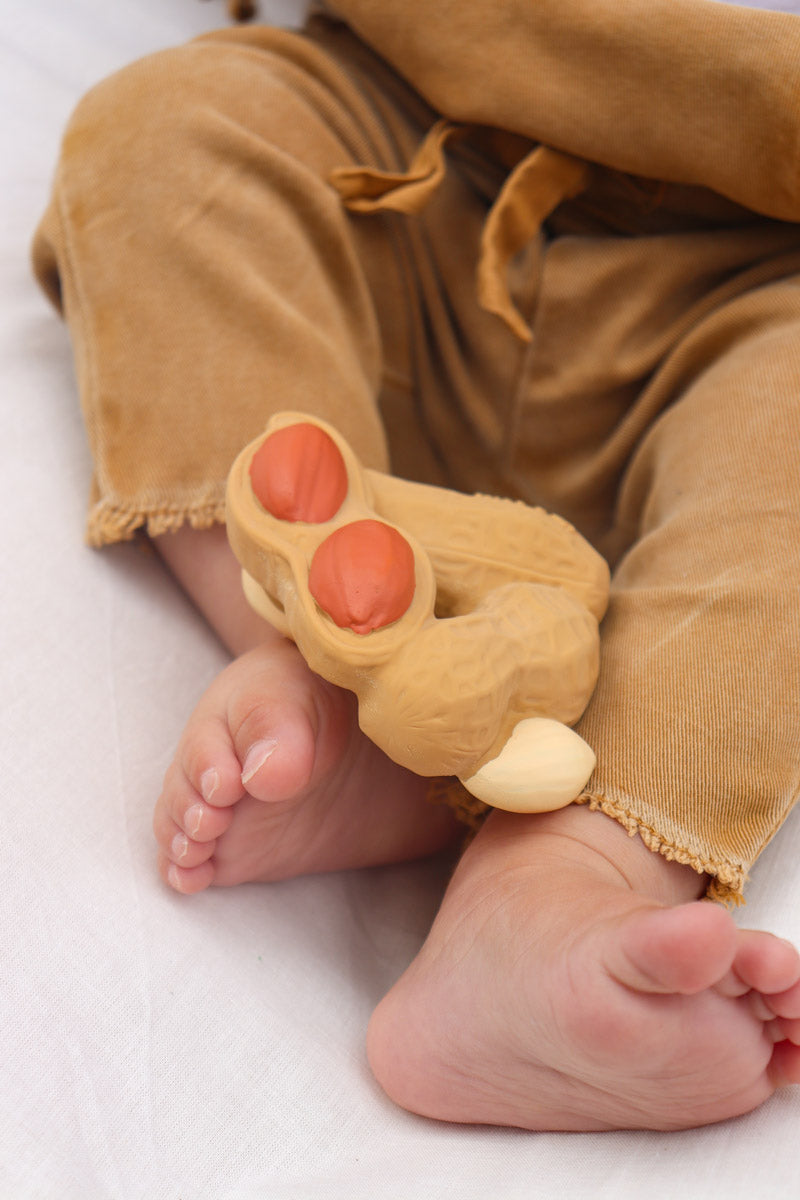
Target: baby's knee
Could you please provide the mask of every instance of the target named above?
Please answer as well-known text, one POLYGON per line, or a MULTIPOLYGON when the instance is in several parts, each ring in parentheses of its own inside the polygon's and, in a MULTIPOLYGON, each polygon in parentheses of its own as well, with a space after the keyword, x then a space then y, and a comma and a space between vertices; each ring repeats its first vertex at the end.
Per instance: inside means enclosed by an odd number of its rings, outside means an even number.
POLYGON ((307 176, 322 179, 347 156, 340 134, 320 98, 320 81, 315 76, 315 52, 297 35, 270 30, 260 42, 249 45, 223 35, 208 36, 148 56, 129 65, 94 86, 78 104, 67 127, 62 147, 61 178, 70 182, 72 195, 93 212, 106 201, 146 213, 152 204, 167 206, 181 196, 184 210, 188 195, 200 205, 210 196, 209 181, 234 177, 241 182, 250 174, 260 181, 291 172, 291 162, 308 166, 307 176), (309 60, 300 64, 291 60, 295 42, 298 56, 309 60))
POLYGON ((157 195, 166 194, 179 174, 189 187, 198 185, 193 173, 198 147, 209 141, 209 129, 219 118, 220 105, 214 101, 221 88, 221 79, 215 79, 208 53, 198 42, 158 52, 130 64, 95 85, 79 102, 66 128, 62 144, 59 176, 69 189, 70 196, 96 211, 106 201, 148 205, 157 195))

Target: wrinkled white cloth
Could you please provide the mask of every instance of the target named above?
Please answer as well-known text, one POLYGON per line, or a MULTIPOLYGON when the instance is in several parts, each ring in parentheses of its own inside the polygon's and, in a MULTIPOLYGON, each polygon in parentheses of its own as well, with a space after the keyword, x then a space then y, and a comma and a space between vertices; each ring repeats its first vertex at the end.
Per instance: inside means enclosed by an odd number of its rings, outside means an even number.
MULTIPOLYGON (((0 526, 3 641, 0 800, 0 1197, 5 1200, 527 1200, 567 1194, 574 1200, 672 1200, 679 1195, 720 1194, 731 1200, 796 1197, 800 1173, 800 1090, 785 1091, 747 1118, 684 1134, 549 1135, 438 1125, 395 1109, 373 1085, 362 1042, 369 1013, 421 944, 444 884, 443 868, 435 863, 215 891, 187 900, 167 891, 156 876, 149 824, 153 800, 189 709, 226 658, 156 561, 131 544, 96 553, 82 545, 89 463, 77 403, 68 337, 32 280, 27 261, 29 240, 47 195, 61 130, 75 101, 94 81, 134 57, 224 22, 222 4, 185 0, 2 0, 0 31, 0 470, 6 506, 0 526)), ((741 921, 800 939, 800 813, 759 861, 741 921)), ((262 17, 290 24, 303 8, 300 0, 262 2, 262 17)))

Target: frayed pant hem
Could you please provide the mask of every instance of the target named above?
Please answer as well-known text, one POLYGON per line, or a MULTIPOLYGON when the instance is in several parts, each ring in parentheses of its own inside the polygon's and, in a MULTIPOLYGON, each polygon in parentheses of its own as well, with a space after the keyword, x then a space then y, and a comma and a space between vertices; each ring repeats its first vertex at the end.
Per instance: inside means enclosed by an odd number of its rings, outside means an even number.
POLYGON ((103 499, 90 509, 87 523, 86 540, 90 546, 99 547, 133 539, 140 531, 152 537, 175 531, 188 524, 192 529, 203 530, 225 522, 225 499, 206 499, 192 503, 170 505, 160 504, 151 508, 116 503, 103 499))
POLYGON ((745 903, 743 891, 747 876, 744 866, 697 853, 674 844, 653 828, 616 802, 605 796, 594 793, 584 793, 575 802, 579 804, 586 805, 593 811, 601 811, 622 825, 631 837, 638 835, 649 850, 667 859, 690 867, 698 873, 710 877, 705 897, 729 907, 737 907, 745 903))

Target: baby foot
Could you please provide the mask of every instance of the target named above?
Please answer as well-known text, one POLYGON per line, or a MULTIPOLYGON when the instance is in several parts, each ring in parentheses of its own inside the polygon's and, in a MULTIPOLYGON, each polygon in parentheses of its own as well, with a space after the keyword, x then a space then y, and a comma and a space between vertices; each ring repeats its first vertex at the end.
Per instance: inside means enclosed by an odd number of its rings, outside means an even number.
POLYGON ((678 1129, 717 1121, 752 1110, 782 1084, 800 1082, 800 958, 792 946, 766 933, 739 930, 727 912, 713 904, 689 900, 701 878, 648 852, 606 817, 569 808, 543 817, 493 813, 459 865, 426 945, 374 1014, 368 1040, 370 1059, 379 1082, 396 1102, 419 1114, 450 1121, 516 1126, 533 1130, 678 1129))
POLYGON ((358 729, 355 697, 311 674, 294 645, 276 635, 270 641, 236 659, 212 684, 191 717, 167 774, 154 816, 154 830, 160 847, 159 868, 166 882, 180 892, 195 893, 209 886, 276 880, 305 873, 379 864, 427 855, 445 847, 456 835, 458 825, 448 809, 427 802, 427 782, 391 762, 358 729))

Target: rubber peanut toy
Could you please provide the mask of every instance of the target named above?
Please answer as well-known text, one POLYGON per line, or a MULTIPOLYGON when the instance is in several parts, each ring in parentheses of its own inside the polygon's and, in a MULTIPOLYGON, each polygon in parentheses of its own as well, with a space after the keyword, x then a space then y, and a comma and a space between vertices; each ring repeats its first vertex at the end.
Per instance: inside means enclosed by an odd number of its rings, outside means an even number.
POLYGON ((265 433, 239 455, 228 478, 227 534, 243 569, 244 590, 252 606, 296 643, 313 672, 357 694, 361 729, 392 759, 423 776, 457 776, 472 795, 493 806, 515 811, 558 809, 578 796, 596 764, 592 749, 570 728, 588 704, 598 673, 598 624, 607 604, 608 572, 606 564, 567 522, 517 501, 459 494, 446 489, 408 482, 362 467, 344 439, 328 424, 303 414, 287 412, 274 416, 265 433))

